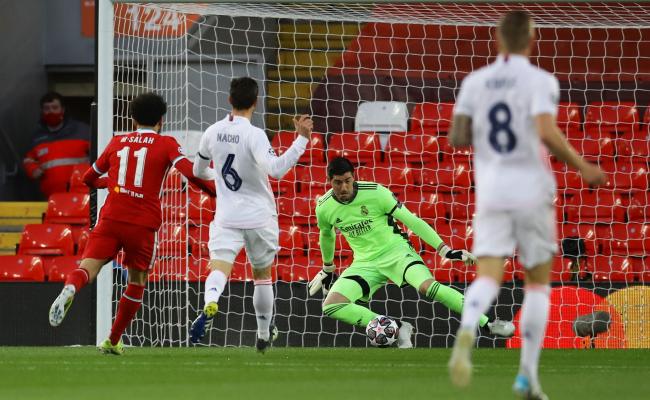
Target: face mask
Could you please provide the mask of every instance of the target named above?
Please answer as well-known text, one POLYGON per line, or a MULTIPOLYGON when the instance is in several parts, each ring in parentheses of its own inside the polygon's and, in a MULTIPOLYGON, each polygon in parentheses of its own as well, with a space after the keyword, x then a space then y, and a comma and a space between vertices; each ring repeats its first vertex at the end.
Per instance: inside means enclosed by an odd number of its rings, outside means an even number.
POLYGON ((63 122, 64 116, 63 112, 53 112, 55 113, 49 112, 51 113, 43 113, 42 115, 42 119, 45 124, 49 127, 53 128, 58 126, 63 122))

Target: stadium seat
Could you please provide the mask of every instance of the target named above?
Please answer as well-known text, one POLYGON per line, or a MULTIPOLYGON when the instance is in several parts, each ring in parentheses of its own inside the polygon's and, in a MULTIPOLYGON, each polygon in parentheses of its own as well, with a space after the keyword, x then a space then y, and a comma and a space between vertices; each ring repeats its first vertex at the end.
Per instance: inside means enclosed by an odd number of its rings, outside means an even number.
POLYGON ((229 277, 230 281, 249 281, 253 280, 252 268, 246 257, 245 251, 241 251, 236 258, 233 264, 233 268, 229 277))
POLYGON ((294 225, 281 225, 279 228, 279 248, 278 256, 290 256, 296 254, 303 254, 305 246, 303 237, 303 233, 299 227, 294 225))
POLYGON ((435 252, 427 252, 421 256, 423 261, 432 273, 435 280, 444 283, 454 282, 458 280, 459 270, 455 268, 451 261, 447 259, 441 259, 435 252))
POLYGON ((89 207, 90 195, 82 193, 56 193, 51 195, 48 201, 48 206, 45 215, 44 222, 51 223, 77 225, 85 226, 89 224, 90 218, 90 211, 89 207))
POLYGON ((412 111, 410 133, 418 134, 422 133, 438 135, 447 133, 451 123, 454 105, 453 103, 421 103, 415 105, 412 111))
POLYGON ((650 195, 647 191, 643 192, 639 191, 640 192, 633 192, 627 207, 627 213, 628 221, 635 222, 641 222, 650 221, 650 195))
POLYGON ((551 272, 551 281, 558 282, 567 282, 571 280, 572 276, 572 265, 575 261, 567 258, 559 257, 554 257, 551 272))
POLYGON ((348 158, 354 165, 362 165, 370 163, 376 163, 381 161, 381 146, 379 136, 374 133, 352 132, 333 135, 329 142, 327 154, 328 161, 338 157, 343 157, 348 158))
POLYGON ((475 211, 475 201, 469 192, 459 192, 457 193, 453 193, 447 196, 446 199, 449 203, 450 212, 449 217, 452 222, 464 222, 472 219, 475 211))
POLYGON ((625 219, 625 209, 622 204, 622 200, 619 195, 608 191, 599 191, 593 192, 582 190, 566 201, 565 210, 569 222, 594 223, 600 223, 623 222, 625 219))
POLYGON ((402 134, 394 133, 389 136, 386 150, 387 160, 394 165, 405 165, 411 163, 422 164, 426 165, 430 168, 434 168, 437 164, 440 150, 438 142, 438 137, 427 134, 422 135, 402 134))
POLYGON ((360 167, 355 171, 356 177, 359 181, 364 181, 375 182, 385 186, 395 193, 402 193, 412 188, 416 182, 411 168, 407 166, 393 166, 384 164, 384 165, 375 166, 374 168, 366 167, 360 167))
POLYGON ((630 134, 638 130, 639 117, 637 108, 635 104, 630 102, 595 102, 587 105, 585 113, 585 132, 595 133, 603 135, 621 135, 630 134))
POLYGON ((566 222, 568 223, 561 224, 559 231, 560 240, 567 238, 580 238, 584 240, 586 253, 590 256, 595 255, 599 249, 598 244, 596 230, 595 226, 592 224, 583 224, 566 222))
POLYGON ((42 264, 41 258, 37 256, 11 255, 0 255, 0 281, 4 282, 29 281, 40 282, 44 281, 45 276, 42 264))
POLYGON ((77 255, 75 256, 66 256, 54 257, 50 260, 49 265, 49 269, 47 279, 51 282, 64 282, 68 274, 79 267, 82 260, 81 256, 77 255))
POLYGON ((561 190, 563 193, 579 191, 583 189, 587 189, 588 185, 584 182, 581 176, 577 171, 570 169, 564 164, 553 164, 553 171, 556 178, 557 186, 558 190, 561 190))
POLYGON ((82 193, 89 193, 89 187, 84 184, 83 179, 82 181, 83 176, 90 166, 89 164, 78 164, 73 167, 70 178, 68 190, 69 192, 82 193))
POLYGON ((471 147, 453 147, 449 142, 448 137, 444 136, 440 136, 438 139, 441 154, 441 162, 449 164, 454 165, 463 164, 469 164, 472 158, 473 150, 471 147))
POLYGON ((188 238, 187 231, 184 225, 179 225, 167 223, 163 224, 158 232, 157 241, 157 247, 156 256, 159 258, 173 258, 182 257, 186 255, 188 251, 188 238))
POLYGON ((168 172, 165 178, 163 185, 163 194, 170 192, 176 192, 184 188, 185 179, 181 173, 175 168, 171 168, 168 172))
POLYGON ((327 171, 325 166, 308 166, 298 171, 297 180, 300 186, 300 190, 301 196, 313 197, 323 195, 328 189, 327 171))
MULTIPOLYGON (((305 151, 298 160, 298 163, 309 165, 324 165, 325 161, 324 156, 324 139, 322 134, 318 133, 312 133, 310 141, 305 151)), ((290 147, 297 136, 297 133, 292 131, 281 131, 276 133, 271 143, 278 156, 282 155, 290 147)))
POLYGON ((188 221, 190 225, 195 225, 208 224, 213 220, 216 207, 216 199, 211 197, 207 193, 200 191, 188 190, 189 205, 188 210, 188 221))
POLYGON ((434 192, 457 192, 468 191, 471 186, 471 172, 469 164, 461 164, 452 168, 441 168, 436 170, 425 168, 422 172, 422 182, 423 190, 434 192))
POLYGON ((447 218, 447 212, 448 201, 445 201, 444 197, 441 195, 433 193, 422 192, 418 189, 405 191, 398 199, 403 203, 406 208, 421 218, 430 223, 434 223, 439 219, 443 219, 447 218))
POLYGON ((49 256, 74 255, 74 242, 71 229, 69 225, 61 224, 46 224, 30 224, 26 225, 22 234, 18 250, 18 254, 23 255, 34 255, 49 256))
POLYGON ((639 191, 647 191, 649 186, 648 183, 648 172, 646 164, 606 163, 602 163, 601 167, 608 175, 608 181, 606 187, 618 192, 639 191))
POLYGON ((189 258, 188 272, 187 277, 188 281, 193 282, 199 281, 204 282, 209 274, 210 272, 209 265, 209 261, 207 258, 193 257, 189 258))
POLYGON ((286 195, 290 196, 295 195, 297 188, 297 173, 296 171, 298 167, 294 167, 289 170, 280 180, 270 177, 269 178, 270 185, 273 192, 277 195, 286 195))
POLYGON ((558 127, 564 132, 567 136, 576 134, 581 128, 580 108, 577 104, 573 103, 561 102, 558 107, 557 122, 558 127))
POLYGON ((310 257, 303 255, 294 255, 290 257, 283 257, 278 259, 277 268, 277 273, 278 279, 286 282, 309 281, 315 277, 322 268, 322 258, 319 258, 320 254, 317 256, 310 257))
POLYGON ((83 253, 85 249, 88 242, 90 236, 90 232, 88 228, 82 228, 79 232, 79 236, 78 236, 76 241, 77 245, 77 249, 76 254, 81 255, 83 255, 83 253))
POLYGON ((591 273, 592 271, 594 281, 603 281, 607 282, 612 281, 618 281, 625 282, 634 280, 636 274, 629 257, 618 256, 596 255, 591 263, 591 273))
POLYGON ((576 150, 580 154, 587 160, 595 162, 613 162, 614 160, 615 151, 614 140, 608 137, 605 137, 596 139, 580 138, 569 138, 568 141, 576 150))
POLYGON ((355 131, 360 132, 405 132, 408 128, 408 121, 409 117, 406 103, 395 101, 371 101, 361 103, 358 107, 355 119, 355 131))
POLYGON ((177 258, 167 259, 157 258, 154 263, 148 276, 148 281, 152 282, 163 281, 184 281, 188 279, 186 271, 186 262, 184 258, 177 258))
POLYGON ((289 222, 293 225, 306 225, 315 224, 316 222, 315 208, 317 203, 317 197, 312 198, 304 197, 282 197, 277 200, 279 212, 283 220, 289 222))
POLYGON ((202 226, 190 226, 188 232, 188 238, 190 245, 191 250, 191 254, 196 257, 209 256, 208 242, 209 240, 209 228, 207 224, 202 226))
POLYGON ((598 236, 601 243, 601 248, 602 254, 608 255, 635 256, 645 257, 650 251, 650 225, 630 222, 631 223, 619 223, 607 225, 600 228, 598 236))

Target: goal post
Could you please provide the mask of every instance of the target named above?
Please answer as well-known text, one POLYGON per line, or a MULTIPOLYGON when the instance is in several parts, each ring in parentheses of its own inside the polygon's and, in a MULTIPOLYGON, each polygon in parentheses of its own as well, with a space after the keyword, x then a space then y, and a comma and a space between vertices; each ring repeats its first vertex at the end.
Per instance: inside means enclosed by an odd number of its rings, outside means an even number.
MULTIPOLYGON (((322 316, 320 297, 308 298, 305 283, 319 270, 321 261, 314 212, 315 200, 328 189, 324 172, 327 159, 342 154, 357 164, 357 179, 377 181, 389 187, 405 205, 433 226, 449 246, 471 248, 474 193, 471 150, 455 151, 446 137, 455 98, 463 78, 496 58, 495 27, 502 13, 516 8, 528 11, 535 21, 537 40, 530 60, 559 78, 561 94, 558 124, 576 150, 603 167, 610 177, 608 185, 595 190, 585 186, 575 172, 550 159, 558 183, 557 210, 560 254, 554 259, 552 305, 545 346, 560 348, 593 347, 601 348, 650 347, 650 257, 650 212, 648 188, 650 101, 650 5, 640 2, 553 2, 389 1, 229 2, 97 0, 98 22, 98 152, 102 151, 114 133, 130 130, 126 104, 133 96, 153 89, 169 103, 162 133, 175 136, 192 158, 202 131, 228 113, 229 80, 246 74, 260 82, 260 95, 252 123, 266 130, 277 152, 284 152, 293 139, 292 117, 303 112, 314 116, 317 134, 297 167, 280 180, 270 180, 278 205, 281 249, 275 266, 276 321, 281 333, 279 346, 365 346, 364 333, 322 316), (607 329, 597 333, 584 328, 591 317, 602 320, 607 329)), ((127 345, 188 346, 188 326, 202 307, 207 258, 206 242, 214 205, 174 172, 167 179, 162 193, 163 217, 158 255, 142 309, 124 337, 127 345)), ((388 284, 369 305, 375 311, 414 322, 416 346, 450 346, 460 316, 420 298, 413 289, 388 284)), ((255 333, 250 265, 240 254, 206 345, 253 345, 255 333)), ((97 277, 97 342, 106 338, 125 278, 119 260, 97 277)), ((522 297, 523 270, 515 254, 507 261, 504 289, 488 315, 518 321, 522 297)), ((462 290, 475 278, 476 270, 438 260, 436 253, 411 235, 412 242, 438 281, 462 290)), ((520 347, 518 335, 507 341, 480 334, 480 347, 520 347)), ((338 235, 336 261, 339 272, 351 264, 351 251, 338 235)))

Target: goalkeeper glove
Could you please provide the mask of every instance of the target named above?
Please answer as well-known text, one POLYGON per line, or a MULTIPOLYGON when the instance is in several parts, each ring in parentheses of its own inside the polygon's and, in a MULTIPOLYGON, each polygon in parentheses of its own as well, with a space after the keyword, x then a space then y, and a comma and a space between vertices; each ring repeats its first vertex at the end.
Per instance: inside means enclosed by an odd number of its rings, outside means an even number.
POLYGON ((323 295, 326 296, 328 292, 336 278, 336 274, 334 273, 335 267, 334 265, 323 265, 322 270, 310 281, 308 285, 309 291, 310 296, 314 296, 322 288, 323 295))
POLYGON ((446 258, 450 260, 458 260, 463 262, 466 266, 470 266, 476 264, 476 257, 472 254, 466 250, 452 250, 446 245, 443 244, 439 247, 438 252, 441 257, 446 258))

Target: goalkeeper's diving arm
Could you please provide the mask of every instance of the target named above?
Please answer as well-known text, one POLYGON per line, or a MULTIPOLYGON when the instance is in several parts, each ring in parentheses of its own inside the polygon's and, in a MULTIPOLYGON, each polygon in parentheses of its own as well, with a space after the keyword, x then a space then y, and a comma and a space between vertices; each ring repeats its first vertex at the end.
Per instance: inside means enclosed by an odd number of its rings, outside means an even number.
POLYGON ((464 249, 458 250, 453 250, 448 246, 444 242, 433 228, 423 220, 412 213, 406 207, 400 206, 395 209, 392 216, 401 222, 414 233, 421 238, 430 246, 434 248, 440 257, 455 260, 460 260, 467 263, 473 263, 475 260, 473 255, 464 249))

